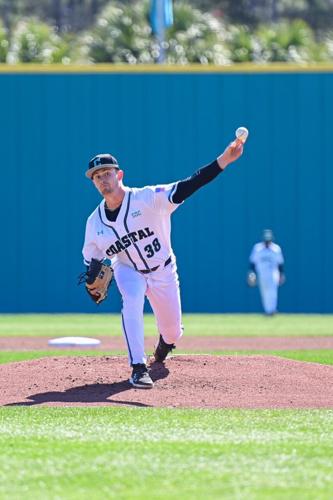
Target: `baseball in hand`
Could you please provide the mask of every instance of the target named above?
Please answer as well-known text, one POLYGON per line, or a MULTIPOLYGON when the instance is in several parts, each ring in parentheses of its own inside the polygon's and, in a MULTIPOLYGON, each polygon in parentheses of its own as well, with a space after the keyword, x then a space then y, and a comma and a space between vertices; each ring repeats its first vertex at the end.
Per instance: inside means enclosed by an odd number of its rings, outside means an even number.
POLYGON ((247 128, 243 127, 238 127, 235 133, 237 139, 239 140, 244 144, 246 141, 249 133, 247 128))

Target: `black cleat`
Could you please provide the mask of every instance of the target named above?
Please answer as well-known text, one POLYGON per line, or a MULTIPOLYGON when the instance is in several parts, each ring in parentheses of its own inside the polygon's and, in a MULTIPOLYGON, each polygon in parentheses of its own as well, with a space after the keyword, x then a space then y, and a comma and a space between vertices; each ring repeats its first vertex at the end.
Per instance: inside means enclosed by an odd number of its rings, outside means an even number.
POLYGON ((132 375, 130 379, 130 383, 131 383, 133 387, 147 389, 153 388, 154 384, 150 376, 146 365, 144 364, 133 364, 132 367, 133 368, 132 375))
POLYGON ((154 353, 155 361, 158 362, 163 362, 166 358, 169 353, 173 351, 172 350, 176 348, 175 344, 167 344, 163 339, 161 335, 160 334, 159 342, 156 348, 154 353))

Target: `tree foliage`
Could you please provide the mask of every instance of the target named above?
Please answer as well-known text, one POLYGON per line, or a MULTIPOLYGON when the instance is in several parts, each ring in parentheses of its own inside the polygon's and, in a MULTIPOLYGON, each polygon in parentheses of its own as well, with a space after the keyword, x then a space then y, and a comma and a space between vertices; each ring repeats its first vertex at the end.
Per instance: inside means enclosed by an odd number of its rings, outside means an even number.
POLYGON ((312 31, 304 21, 295 21, 291 23, 282 22, 269 25, 261 25, 254 31, 243 25, 231 27, 229 31, 228 45, 232 54, 232 58, 233 62, 246 62, 251 61, 260 63, 275 62, 290 62, 301 63, 326 61, 330 59, 328 47, 323 43, 316 42, 312 31))
POLYGON ((2 23, 0 21, 0 63, 5 63, 7 60, 7 58, 9 46, 8 36, 6 31, 2 23))
POLYGON ((20 62, 27 63, 53 63, 70 62, 70 48, 63 38, 58 36, 50 26, 33 18, 21 21, 17 24, 12 34, 10 48, 8 52, 7 59, 8 63, 16 63, 20 62))
POLYGON ((14 25, 23 18, 30 17, 35 17, 56 27, 57 31, 64 32, 72 31, 76 32, 86 28, 92 24, 98 12, 107 4, 109 0, 0 0, 0 15, 9 31, 11 31, 14 25))
POLYGON ((132 6, 123 6, 118 3, 112 2, 106 7, 98 17, 95 26, 84 35, 81 41, 83 57, 87 57, 89 61, 94 63, 105 62, 116 63, 123 62, 132 64, 139 63, 148 63, 153 61, 151 46, 150 28, 147 17, 147 5, 139 2, 132 6))
POLYGON ((223 39, 223 32, 221 23, 210 14, 205 14, 185 3, 177 3, 174 7, 174 25, 166 31, 165 41, 161 46, 152 35, 148 17, 148 3, 140 2, 131 6, 113 2, 105 8, 97 19, 96 24, 82 39, 82 53, 91 62, 124 62, 133 64, 140 63, 155 63, 159 58, 161 49, 165 54, 165 61, 169 63, 177 63, 184 64, 194 62, 224 64, 230 61, 227 49, 223 39))
MULTIPOLYGON (((253 28, 264 23, 278 22, 298 19, 304 21, 317 32, 330 30, 333 16, 333 0, 195 0, 191 0, 190 5, 204 12, 209 12, 232 24, 244 24, 253 28)), ((76 32, 86 29, 94 23, 97 16, 111 0, 0 0, 0 16, 8 30, 23 17, 36 17, 56 27, 58 31, 65 32, 72 31, 76 32)), ((138 0, 122 0, 121 5, 133 6, 138 0)))
POLYGON ((328 31, 312 31, 310 24, 320 27, 328 26, 328 14, 332 11, 333 0, 272 0, 268 2, 264 0, 191 0, 174 0, 174 24, 166 32, 162 44, 152 34, 149 18, 150 0, 125 0, 121 2, 104 0, 0 0, 0 13, 4 22, 0 27, 0 62, 37 62, 124 63, 136 64, 159 62, 162 53, 166 63, 186 64, 190 63, 215 64, 219 65, 251 61, 263 63, 279 61, 288 62, 333 61, 333 34, 328 31), (287 14, 295 20, 291 21, 286 19, 287 14), (298 17, 309 17, 307 22, 298 17), (309 18, 311 11, 314 18, 309 18), (28 13, 35 16, 26 17, 28 13))
POLYGON ((171 63, 185 64, 190 63, 198 63, 205 64, 209 63, 220 64, 226 64, 230 62, 230 54, 225 41, 225 36, 226 30, 222 23, 211 14, 202 12, 192 7, 187 3, 177 3, 174 9, 174 23, 167 33, 165 46, 166 58, 166 62, 171 63))
POLYGON ((331 30, 333 15, 333 0, 232 0, 191 0, 191 4, 199 8, 204 11, 211 11, 220 16, 227 22, 231 24, 243 24, 253 28, 264 23, 280 22, 290 20, 303 20, 313 29, 317 32, 331 30))

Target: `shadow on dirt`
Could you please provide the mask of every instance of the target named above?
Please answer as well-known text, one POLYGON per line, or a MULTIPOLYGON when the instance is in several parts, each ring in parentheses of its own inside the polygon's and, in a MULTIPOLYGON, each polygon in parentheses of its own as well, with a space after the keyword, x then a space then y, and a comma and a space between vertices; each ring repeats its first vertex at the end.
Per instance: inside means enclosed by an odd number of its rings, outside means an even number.
MULTIPOLYGON (((147 407, 152 406, 140 402, 121 400, 113 400, 112 397, 123 392, 136 390, 140 392, 148 390, 146 389, 134 389, 130 384, 128 380, 124 380, 114 383, 104 383, 86 384, 82 386, 72 387, 63 391, 56 391, 33 394, 26 397, 27 401, 11 403, 3 406, 30 406, 51 403, 81 403, 104 403, 134 406, 141 407, 147 407)), ((153 363, 150 367, 150 376, 154 382, 167 377, 170 371, 161 363, 153 363)))

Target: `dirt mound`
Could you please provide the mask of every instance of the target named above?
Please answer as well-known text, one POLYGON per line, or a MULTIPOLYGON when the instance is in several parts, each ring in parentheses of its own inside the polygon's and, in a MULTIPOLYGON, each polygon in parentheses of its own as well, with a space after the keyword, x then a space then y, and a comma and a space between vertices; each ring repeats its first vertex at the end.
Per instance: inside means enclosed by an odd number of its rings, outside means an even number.
POLYGON ((74 357, 44 358, 32 361, 18 362, 0 365, 0 405, 102 406, 117 405, 163 407, 225 408, 333 408, 333 367, 314 363, 307 363, 269 356, 219 356, 194 355, 190 356, 175 356, 167 360, 165 364, 153 363, 150 368, 155 387, 151 390, 133 389, 128 382, 129 370, 126 357, 74 357))

